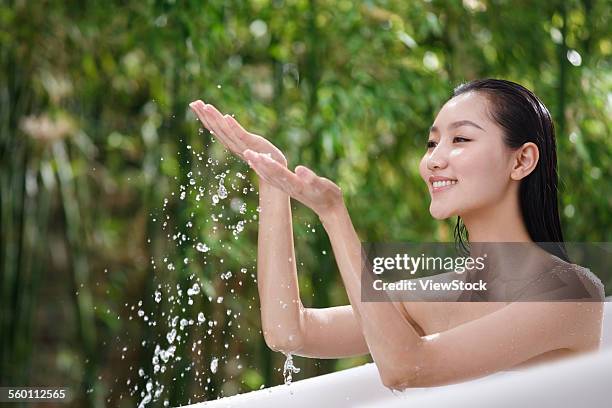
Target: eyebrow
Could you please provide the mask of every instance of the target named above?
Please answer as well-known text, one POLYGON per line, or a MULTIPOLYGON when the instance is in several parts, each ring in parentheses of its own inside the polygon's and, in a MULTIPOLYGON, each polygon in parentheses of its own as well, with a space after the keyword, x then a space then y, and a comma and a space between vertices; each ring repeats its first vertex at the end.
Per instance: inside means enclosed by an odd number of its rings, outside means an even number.
MULTIPOLYGON (((459 120, 461 121, 456 121, 450 124, 448 127, 449 130, 457 128, 463 126, 472 126, 484 131, 482 127, 475 123, 469 120, 459 120)), ((431 125, 430 129, 430 133, 437 132, 439 131, 437 127, 431 125)))

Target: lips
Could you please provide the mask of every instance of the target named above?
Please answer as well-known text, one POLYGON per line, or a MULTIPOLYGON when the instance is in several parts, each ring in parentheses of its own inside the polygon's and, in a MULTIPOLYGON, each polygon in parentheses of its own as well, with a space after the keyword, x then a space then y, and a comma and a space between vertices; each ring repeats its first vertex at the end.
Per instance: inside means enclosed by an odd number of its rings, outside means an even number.
POLYGON ((429 179, 430 184, 432 187, 432 191, 435 192, 446 190, 457 184, 458 180, 449 177, 439 176, 430 176, 429 179))

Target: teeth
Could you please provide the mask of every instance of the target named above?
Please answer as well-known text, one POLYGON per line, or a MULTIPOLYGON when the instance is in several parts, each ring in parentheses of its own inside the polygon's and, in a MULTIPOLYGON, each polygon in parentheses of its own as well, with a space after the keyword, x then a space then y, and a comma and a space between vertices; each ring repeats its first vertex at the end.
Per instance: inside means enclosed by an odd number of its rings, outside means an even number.
POLYGON ((447 180, 443 181, 437 181, 433 182, 433 187, 437 188, 455 184, 458 182, 455 180, 447 180))

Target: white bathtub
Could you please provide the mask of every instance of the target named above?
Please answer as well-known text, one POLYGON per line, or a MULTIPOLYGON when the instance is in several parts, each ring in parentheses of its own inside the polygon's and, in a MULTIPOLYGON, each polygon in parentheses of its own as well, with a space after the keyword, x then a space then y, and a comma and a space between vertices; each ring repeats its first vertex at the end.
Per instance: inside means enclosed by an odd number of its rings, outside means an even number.
POLYGON ((282 408, 373 407, 377 406, 392 407, 507 407, 530 406, 558 408, 563 407, 595 407, 612 406, 612 396, 610 389, 612 382, 612 298, 605 304, 602 348, 596 352, 516 371, 505 371, 475 380, 439 387, 409 389, 401 393, 393 393, 382 385, 376 368, 373 363, 321 376, 295 381, 290 386, 283 385, 187 406, 191 408, 241 408, 250 407, 282 408))

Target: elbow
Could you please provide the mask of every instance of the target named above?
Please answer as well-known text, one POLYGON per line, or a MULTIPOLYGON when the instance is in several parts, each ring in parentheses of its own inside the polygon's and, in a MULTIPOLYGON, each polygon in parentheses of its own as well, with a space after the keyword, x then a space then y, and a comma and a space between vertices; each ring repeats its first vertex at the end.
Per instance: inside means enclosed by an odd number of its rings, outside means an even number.
POLYGON ((430 386, 432 364, 427 364, 427 360, 423 349, 409 351, 410 357, 406 356, 394 358, 391 363, 379 369, 379 372, 381 381, 385 387, 394 390, 402 391, 408 388, 418 388, 430 386))
POLYGON ((429 369, 423 369, 423 367, 414 365, 405 369, 398 373, 388 373, 381 374, 381 381, 385 387, 393 390, 402 391, 409 388, 424 388, 451 385, 456 383, 462 381, 460 377, 456 372, 448 373, 443 373, 429 369))
POLYGON ((381 374, 381 381, 386 388, 393 390, 402 391, 406 389, 411 388, 424 387, 422 380, 418 378, 418 367, 413 368, 415 369, 409 370, 404 370, 400 373, 387 373, 381 374))
POLYGON ((267 314, 262 313, 262 329, 265 342, 268 347, 274 351, 286 353, 295 353, 302 349, 304 340, 302 326, 303 314, 300 308, 295 310, 295 315, 288 319, 281 319, 274 315, 271 317, 267 314))
POLYGON ((300 336, 296 334, 290 334, 272 333, 269 331, 264 331, 264 339, 267 346, 274 351, 283 353, 287 354, 291 353, 295 353, 302 349, 302 341, 300 336))

